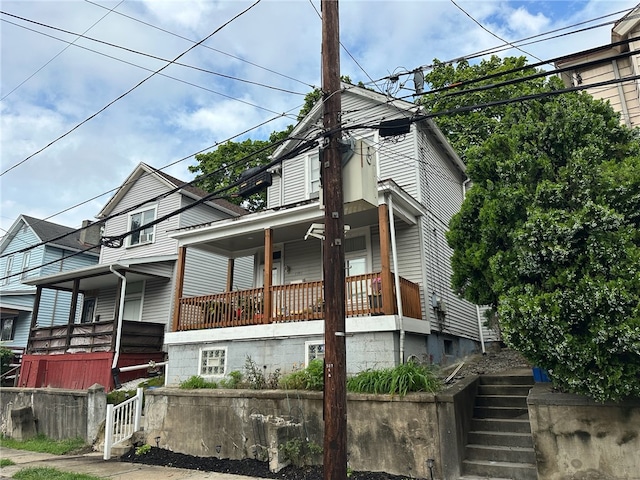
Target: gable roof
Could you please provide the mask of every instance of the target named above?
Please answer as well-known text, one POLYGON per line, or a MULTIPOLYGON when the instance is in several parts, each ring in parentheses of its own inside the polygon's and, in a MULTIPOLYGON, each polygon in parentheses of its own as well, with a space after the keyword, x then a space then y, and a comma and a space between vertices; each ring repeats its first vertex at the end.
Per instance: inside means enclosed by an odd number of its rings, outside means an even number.
MULTIPOLYGON (((390 111, 384 120, 395 118, 419 117, 423 115, 422 106, 400 99, 394 99, 380 93, 361 87, 341 82, 341 94, 357 96, 387 106, 390 111)), ((280 145, 272 155, 273 158, 278 158, 302 143, 307 131, 318 132, 310 126, 322 120, 322 102, 318 101, 310 111, 295 127, 289 135, 293 139, 280 145)), ((415 123, 420 126, 431 135, 433 140, 441 147, 448 158, 461 172, 465 172, 466 166, 460 158, 436 124, 431 118, 423 118, 415 123)))
MULTIPOLYGON (((125 180, 116 193, 96 216, 96 218, 103 218, 109 215, 138 179, 144 175, 153 175, 170 189, 179 189, 177 192, 199 201, 210 193, 148 165, 141 162, 125 180)), ((245 209, 221 198, 205 202, 210 206, 222 211, 233 216, 242 215, 248 213, 245 209)))
MULTIPOLYGON (((77 229, 58 224, 26 215, 21 215, 14 223, 4 237, 0 246, 0 249, 4 249, 7 243, 16 236, 24 224, 31 228, 31 229, 41 242, 62 248, 76 251, 85 249, 93 244, 83 243, 80 239, 80 231, 76 231, 77 229)), ((85 253, 92 255, 98 255, 100 251, 89 251, 85 253)))

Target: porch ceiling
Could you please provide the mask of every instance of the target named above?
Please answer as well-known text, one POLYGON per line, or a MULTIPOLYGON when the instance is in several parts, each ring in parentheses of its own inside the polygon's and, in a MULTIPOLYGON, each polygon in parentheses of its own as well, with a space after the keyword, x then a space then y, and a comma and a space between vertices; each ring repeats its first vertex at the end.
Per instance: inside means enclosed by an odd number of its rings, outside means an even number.
MULTIPOLYGON (((232 258, 253 254, 264 247, 264 230, 272 229, 272 240, 274 244, 303 240, 312 223, 324 223, 324 210, 320 209, 318 201, 314 203, 280 210, 274 210, 259 212, 234 219, 220 221, 207 226, 192 230, 182 231, 169 235, 178 240, 180 246, 187 246, 191 248, 197 248, 232 258)), ((344 223, 352 229, 378 224, 378 210, 370 205, 367 209, 361 206, 357 208, 345 208, 344 223)), ((309 242, 315 241, 310 238, 309 242)))
POLYGON ((111 271, 110 267, 122 274, 126 276, 128 282, 134 282, 154 278, 162 278, 171 279, 170 275, 166 275, 155 273, 149 273, 136 270, 135 266, 126 267, 121 265, 115 264, 111 265, 105 264, 85 268, 64 273, 36 278, 24 282, 29 284, 49 288, 72 291, 75 280, 79 280, 79 291, 95 290, 104 288, 115 287, 121 279, 111 271))

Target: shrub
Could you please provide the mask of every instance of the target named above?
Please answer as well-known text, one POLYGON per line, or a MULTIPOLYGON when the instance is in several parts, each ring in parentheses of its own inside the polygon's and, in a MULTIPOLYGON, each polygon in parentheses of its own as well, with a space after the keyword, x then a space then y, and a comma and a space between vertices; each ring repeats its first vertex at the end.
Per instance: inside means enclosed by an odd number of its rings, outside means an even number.
POLYGON ((246 379, 248 383, 249 388, 254 389, 274 389, 278 388, 281 372, 279 368, 274 371, 266 374, 267 366, 264 364, 261 370, 249 355, 247 356, 245 362, 246 379))
POLYGON ((285 389, 322 391, 324 386, 324 360, 320 359, 313 359, 305 369, 295 371, 284 376, 280 382, 279 387, 285 389))
POLYGON ((214 389, 218 387, 217 383, 212 381, 207 381, 202 377, 195 375, 184 381, 179 384, 179 388, 184 389, 214 389))
POLYGON ((236 389, 242 387, 243 373, 236 370, 229 373, 229 378, 222 379, 219 383, 219 388, 236 389))

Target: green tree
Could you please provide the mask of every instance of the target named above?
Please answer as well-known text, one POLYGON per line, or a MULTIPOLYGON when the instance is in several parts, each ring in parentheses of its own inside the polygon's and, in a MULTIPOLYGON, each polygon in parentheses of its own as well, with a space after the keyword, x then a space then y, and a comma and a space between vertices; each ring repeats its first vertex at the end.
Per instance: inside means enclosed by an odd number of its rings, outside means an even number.
MULTIPOLYGON (((228 142, 219 146, 213 151, 196 155, 197 164, 189 167, 189 171, 197 174, 197 185, 206 191, 213 192, 229 186, 237 181, 242 173, 251 168, 264 165, 270 161, 269 157, 277 147, 276 143, 285 138, 291 132, 291 126, 281 132, 273 132, 268 140, 254 140, 248 139, 241 142, 228 142)), ((266 204, 266 190, 256 193, 245 199, 233 195, 227 199, 236 204, 241 205, 250 211, 261 210, 266 204)), ((231 190, 230 194, 237 193, 231 190)))
MULTIPOLYGON (((435 59, 433 69, 425 75, 425 83, 432 90, 439 90, 434 93, 425 95, 418 101, 430 112, 445 112, 465 107, 484 104, 552 90, 562 84, 557 78, 546 80, 542 77, 516 83, 494 87, 496 84, 524 78, 536 74, 538 70, 526 66, 526 57, 507 57, 503 59, 493 56, 476 64, 469 64, 468 60, 463 60, 454 65, 450 63, 445 63, 435 59)), ((478 109, 458 115, 444 115, 434 118, 437 124, 461 158, 466 161, 466 153, 469 148, 480 145, 500 127, 500 122, 506 111, 507 104, 478 109)))
POLYGON ((453 287, 469 301, 495 306, 505 342, 522 353, 531 361, 549 370, 555 384, 568 391, 584 394, 601 401, 640 394, 640 145, 636 132, 620 125, 618 116, 608 104, 594 100, 586 94, 567 94, 507 107, 495 132, 478 145, 467 151, 468 173, 474 183, 459 213, 452 220, 447 238, 453 250, 453 287))

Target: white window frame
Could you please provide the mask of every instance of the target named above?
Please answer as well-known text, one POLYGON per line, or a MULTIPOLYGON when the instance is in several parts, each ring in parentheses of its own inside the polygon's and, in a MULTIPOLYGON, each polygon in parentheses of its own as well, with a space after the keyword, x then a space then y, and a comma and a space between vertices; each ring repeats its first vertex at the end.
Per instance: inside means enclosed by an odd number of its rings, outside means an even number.
POLYGON ((24 252, 22 261, 21 278, 23 280, 28 278, 31 272, 25 271, 29 269, 31 251, 27 251, 25 252, 24 252))
POLYGON ((0 324, 0 341, 13 341, 15 338, 15 332, 17 319, 17 315, 12 317, 6 317, 1 319, 0 324), (2 334, 4 333, 5 327, 8 321, 12 322, 11 323, 11 327, 8 338, 2 338, 2 334))
MULTIPOLYGON (((153 226, 132 234, 127 237, 127 247, 132 247, 154 243, 156 239, 156 227, 154 224, 153 226), (141 242, 140 239, 144 235, 147 237, 141 242), (134 242, 134 235, 137 241, 134 242)), ((157 219, 157 205, 149 207, 145 207, 132 212, 128 216, 128 230, 132 230, 134 228, 132 224, 134 216, 141 215, 141 223, 145 213, 153 211, 153 220, 157 219)), ((140 224, 148 223, 148 220, 140 224)))
MULTIPOLYGON (((204 378, 220 378, 226 376, 227 366, 227 355, 228 351, 227 347, 206 347, 200 349, 199 353, 198 370, 198 375, 204 378), (214 352, 218 351, 222 352, 223 365, 222 366, 222 372, 214 373, 205 373, 203 363, 206 352, 214 352)), ((218 364, 217 368, 221 368, 218 364)), ((211 367, 216 368, 216 366, 211 367)), ((209 365, 206 366, 209 368, 209 365)))
POLYGON ((146 287, 146 280, 139 281, 127 283, 127 286, 131 285, 140 284, 142 285, 140 292, 126 293, 125 289, 125 296, 124 301, 125 305, 123 309, 123 315, 126 308, 126 303, 139 300, 140 304, 139 309, 139 314, 137 319, 133 319, 128 321, 142 321, 143 312, 144 304, 144 294, 146 287))
POLYGON ((325 343, 323 339, 321 340, 313 340, 305 342, 305 368, 309 366, 310 362, 316 358, 320 358, 325 359, 325 347, 324 349, 325 343), (323 348, 322 357, 315 356, 314 358, 310 358, 311 348, 313 346, 322 346, 323 348))
POLYGON ((321 167, 320 162, 320 154, 319 150, 316 150, 308 154, 306 158, 305 179, 305 193, 307 199, 319 197, 320 187, 320 171, 321 167), (317 171, 317 177, 313 174, 317 171), (315 165, 318 168, 314 168, 315 165))
POLYGON ((9 255, 7 258, 5 267, 4 278, 2 281, 2 285, 7 285, 10 281, 10 277, 12 274, 13 265, 14 259, 14 255, 9 255))

